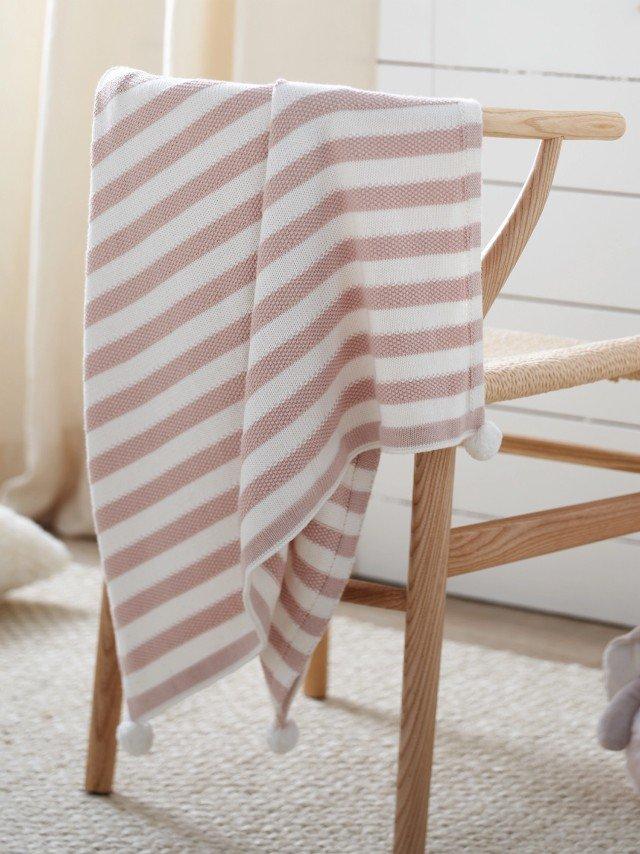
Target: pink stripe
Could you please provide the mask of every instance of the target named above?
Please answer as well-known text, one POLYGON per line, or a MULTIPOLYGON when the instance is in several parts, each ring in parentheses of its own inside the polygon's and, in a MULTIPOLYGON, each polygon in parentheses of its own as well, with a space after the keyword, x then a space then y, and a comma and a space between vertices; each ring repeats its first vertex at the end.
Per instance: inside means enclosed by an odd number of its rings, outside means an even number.
POLYGON ((270 646, 275 649, 285 663, 293 670, 300 674, 304 669, 308 656, 303 654, 293 647, 291 643, 285 638, 279 630, 276 625, 272 624, 268 636, 268 641, 270 646))
POLYGON ((380 428, 380 442, 382 447, 414 449, 428 447, 438 443, 449 442, 453 445, 463 435, 479 428, 484 423, 484 409, 481 407, 465 414, 461 417, 438 422, 425 424, 404 428, 380 428))
MULTIPOLYGON (((328 620, 324 618, 317 617, 302 607, 284 580, 280 595, 280 601, 287 613, 298 626, 307 633, 318 638, 324 633, 328 620)), ((346 578, 342 585, 346 584, 346 578)))
POLYGON ((86 428, 90 431, 141 406, 177 383, 193 374, 202 367, 234 349, 240 344, 248 340, 252 316, 248 313, 223 329, 216 332, 139 381, 107 397, 87 408, 86 415, 86 428))
POLYGON ((172 194, 160 200, 142 215, 117 231, 89 251, 87 261, 87 271, 89 275, 124 254, 130 251, 154 232, 174 219, 185 210, 211 194, 227 183, 264 160, 266 156, 267 133, 266 132, 247 143, 190 180, 172 194))
POLYGON ((383 285, 367 287, 366 292, 367 307, 374 310, 392 310, 396 308, 414 307, 420 307, 447 302, 465 301, 481 293, 480 271, 457 278, 429 280, 410 283, 395 283, 391 285, 383 285))
POLYGON ((128 675, 147 666, 158 659, 195 638, 229 621, 243 612, 242 592, 238 591, 174 625, 131 650, 121 661, 124 673, 128 675))
POLYGON ((461 252, 480 245, 480 223, 473 223, 472 225, 450 230, 418 232, 408 234, 386 235, 364 238, 347 238, 336 245, 308 268, 273 292, 254 308, 254 328, 259 329, 299 303, 340 269, 357 261, 369 262, 434 254, 447 254, 461 252))
POLYGON ((344 531, 337 530, 314 519, 304 528, 304 536, 313 543, 326 549, 336 555, 347 558, 354 557, 359 537, 345 534, 344 531))
POLYGON ((260 623, 265 637, 268 637, 271 623, 272 616, 271 611, 266 602, 253 585, 249 592, 250 599, 255 615, 260 623))
POLYGON ((257 255, 254 253, 217 277, 189 293, 162 313, 148 321, 130 333, 88 354, 85 360, 85 379, 89 379, 132 358, 173 332, 185 323, 210 309, 255 280, 257 255))
POLYGON ((259 643, 257 634, 253 630, 237 640, 191 666, 173 675, 168 679, 148 690, 127 699, 128 714, 135 720, 186 693, 192 691, 194 687, 210 681, 224 671, 228 670, 257 650, 259 643))
POLYGON ((125 548, 104 559, 103 564, 105 573, 109 580, 116 578, 145 562, 149 561, 184 541, 234 514, 237 509, 238 489, 237 485, 216 496, 163 527, 156 530, 125 548))
POLYGON ((134 70, 120 75, 116 78, 111 78, 108 83, 96 92, 94 103, 94 117, 99 115, 113 98, 130 90, 143 83, 155 79, 150 75, 140 71, 134 70))
POLYGON ((91 218, 95 218, 114 205, 120 202, 152 178, 167 168, 215 134, 220 132, 254 109, 267 102, 270 97, 270 87, 254 87, 235 95, 212 108, 144 158, 133 165, 94 194, 91 203, 91 218))
POLYGON ((284 686, 275 676, 269 667, 262 661, 261 663, 267 684, 270 692, 277 704, 281 707, 285 704, 287 698, 291 691, 291 689, 284 686))
POLYGON ((453 103, 448 100, 411 97, 352 89, 346 87, 325 92, 315 92, 301 98, 286 107, 277 115, 272 117, 271 128, 270 146, 273 147, 287 135, 302 125, 324 115, 340 111, 353 111, 415 107, 423 107, 430 104, 435 106, 453 103))
POLYGON ((374 160, 408 158, 460 152, 470 148, 480 147, 483 134, 479 125, 469 125, 462 128, 424 131, 399 134, 360 136, 326 140, 316 148, 288 164, 270 178, 265 187, 265 207, 272 204, 294 188, 299 186, 325 169, 338 164, 374 160))
POLYGON ((188 430, 228 408, 242 399, 245 385, 245 374, 241 373, 143 431, 127 440, 92 458, 89 462, 90 480, 94 483, 137 461, 188 430))
POLYGON ((240 557, 240 549, 239 540, 235 540, 175 573, 167 578, 143 590, 117 606, 114 610, 114 618, 120 629, 165 603, 186 592, 208 582, 223 572, 238 564, 240 557))
POLYGON ((95 511, 96 526, 101 533, 113 526, 129 518, 172 495, 180 489, 238 457, 240 449, 241 431, 237 431, 184 460, 131 492, 95 511))
POLYGON ((129 306, 180 271, 259 220, 261 215, 262 194, 258 193, 221 217, 208 224, 176 246, 139 273, 108 291, 90 300, 86 305, 85 323, 87 327, 129 306))
POLYGON ((246 514, 257 505, 276 488, 288 482, 316 458, 333 436, 338 425, 347 411, 367 401, 374 401, 374 380, 370 377, 365 377, 353 383, 343 390, 327 418, 307 439, 287 456, 270 467, 244 487, 239 499, 239 510, 242 516, 246 514))
POLYGON ((304 496, 281 514, 269 525, 248 542, 242 550, 242 563, 245 568, 261 560, 273 549, 273 543, 282 541, 312 512, 338 479, 349 457, 360 448, 371 445, 379 440, 380 426, 377 422, 371 422, 357 427, 340 437, 340 449, 325 472, 306 491, 304 496))
POLYGON ((355 513, 364 514, 368 504, 369 496, 369 492, 347 488, 344 484, 340 484, 330 498, 329 502, 355 513))
POLYGON ((431 377, 423 377, 410 380, 376 384, 376 398, 380 404, 402 405, 409 401, 420 401, 432 398, 439 398, 457 395, 476 387, 483 382, 483 364, 472 365, 469 370, 431 377))
MULTIPOLYGON (((341 597, 344 586, 344 579, 338 579, 316 568, 302 559, 295 549, 292 558, 292 565, 293 571, 296 577, 309 588, 319 593, 321 592, 328 597, 337 600, 341 597)), ((300 534, 301 537, 305 535, 300 534)))
POLYGON ((380 454, 379 450, 375 447, 370 449, 361 451, 353 461, 353 464, 357 471, 368 471, 374 474, 377 471, 380 454))
POLYGON ((479 197, 481 188, 480 174, 474 174, 448 180, 426 181, 405 184, 379 185, 336 190, 323 198, 321 202, 305 212, 262 241, 259 250, 259 269, 263 269, 279 257, 305 241, 335 218, 354 212, 452 204, 479 197))
POLYGON ((212 82, 193 80, 185 80, 163 90, 157 96, 117 122, 99 139, 92 145, 92 166, 96 166, 105 158, 119 147, 166 115, 198 91, 211 86, 212 82))
POLYGON ((412 332, 393 333, 376 335, 371 337, 371 354, 378 358, 393 358, 434 352, 467 346, 482 340, 482 320, 477 320, 470 323, 453 326, 438 327, 412 332))

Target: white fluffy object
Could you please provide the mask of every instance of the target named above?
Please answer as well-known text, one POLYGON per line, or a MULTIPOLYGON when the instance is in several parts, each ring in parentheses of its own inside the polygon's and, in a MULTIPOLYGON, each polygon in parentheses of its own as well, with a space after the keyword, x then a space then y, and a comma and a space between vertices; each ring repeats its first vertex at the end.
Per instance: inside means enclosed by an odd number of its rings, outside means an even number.
POLYGON ((463 445, 465 449, 473 459, 480 461, 488 460, 497 454, 500 448, 502 441, 502 432, 498 426, 492 421, 485 421, 485 423, 473 434, 464 441, 463 445))
POLYGON ((268 731, 267 740, 270 747, 273 752, 279 754, 283 754, 294 748, 298 741, 299 735, 299 730, 294 720, 288 719, 282 726, 276 722, 271 725, 268 731))
POLYGON ((71 556, 65 545, 29 519, 18 514, 4 505, 0 505, 0 595, 10 590, 47 577, 61 570, 71 562, 71 556))
POLYGON ((150 724, 146 723, 134 722, 128 718, 120 723, 117 729, 117 739, 119 746, 131 755, 136 756, 143 755, 150 752, 153 742, 153 730, 150 724))
POLYGON ((640 678, 640 625, 633 630, 612 640, 604 651, 603 664, 605 686, 610 703, 599 724, 599 741, 606 747, 606 740, 603 736, 604 723, 615 726, 622 722, 625 736, 620 743, 625 743, 627 769, 636 793, 640 796, 640 709, 637 705, 637 691, 634 692, 636 699, 631 708, 635 708, 635 714, 630 722, 629 731, 625 733, 630 709, 623 707, 621 699, 640 678))

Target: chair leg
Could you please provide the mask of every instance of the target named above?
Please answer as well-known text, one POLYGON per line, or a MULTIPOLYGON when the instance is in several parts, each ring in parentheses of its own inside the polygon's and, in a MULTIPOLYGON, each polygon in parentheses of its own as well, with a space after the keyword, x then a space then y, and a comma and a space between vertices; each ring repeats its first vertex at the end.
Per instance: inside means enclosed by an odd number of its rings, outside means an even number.
POLYGON ((429 794, 434 738, 445 598, 455 456, 455 448, 415 455, 410 559, 408 581, 402 705, 397 787, 394 854, 423 854, 426 840, 429 794))
POLYGON ((328 671, 328 661, 329 629, 327 628, 311 657, 305 678, 304 685, 304 692, 307 697, 320 700, 325 699, 327 691, 328 671))
POLYGON ((95 794, 110 794, 112 787, 116 756, 116 730, 121 716, 122 692, 120 673, 116 653, 115 639, 106 588, 103 587, 102 601, 95 667, 92 710, 86 768, 85 787, 87 792, 95 794))

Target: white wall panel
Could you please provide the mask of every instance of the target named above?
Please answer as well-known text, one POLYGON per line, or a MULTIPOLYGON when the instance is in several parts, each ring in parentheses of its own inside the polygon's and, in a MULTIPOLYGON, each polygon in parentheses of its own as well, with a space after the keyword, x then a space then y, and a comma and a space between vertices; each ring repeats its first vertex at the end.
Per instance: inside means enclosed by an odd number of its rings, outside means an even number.
POLYGON ((434 58, 437 63, 507 69, 531 69, 569 73, 629 77, 640 77, 640 11, 636 0, 537 0, 533 2, 517 0, 434 0, 434 58))
POLYGON ((432 32, 431 23, 431 0, 379 0, 379 58, 407 61, 430 62, 432 58, 431 45, 432 32))
MULTIPOLYGON (((640 199, 609 196, 587 196, 582 193, 552 190, 539 222, 505 290, 509 293, 609 306, 640 311, 640 199)), ((484 185, 482 199, 484 238, 493 234, 509 210, 518 191, 514 187, 484 185)))

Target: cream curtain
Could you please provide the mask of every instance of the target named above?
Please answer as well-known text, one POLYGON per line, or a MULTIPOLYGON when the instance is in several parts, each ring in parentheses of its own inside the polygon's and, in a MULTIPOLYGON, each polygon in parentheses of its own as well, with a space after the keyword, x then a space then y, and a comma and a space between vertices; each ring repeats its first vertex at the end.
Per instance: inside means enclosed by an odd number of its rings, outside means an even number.
POLYGON ((82 408, 82 317, 90 135, 93 91, 100 76, 111 65, 128 65, 154 72, 260 82, 279 77, 373 87, 378 0, 123 0, 0 0, 0 108, 4 124, 0 145, 0 498, 18 511, 49 524, 68 537, 93 533, 83 453, 82 408))

